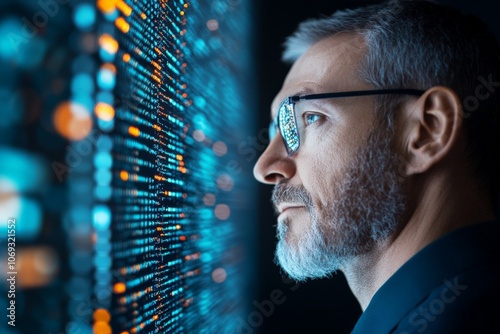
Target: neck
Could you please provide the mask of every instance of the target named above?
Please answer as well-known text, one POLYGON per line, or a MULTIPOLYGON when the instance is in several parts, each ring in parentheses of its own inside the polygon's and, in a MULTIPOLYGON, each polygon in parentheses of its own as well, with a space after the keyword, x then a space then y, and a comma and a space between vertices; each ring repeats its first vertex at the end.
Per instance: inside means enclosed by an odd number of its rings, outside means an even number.
POLYGON ((465 180, 452 175, 430 177, 419 189, 420 196, 413 202, 418 203, 413 209, 401 228, 389 239, 379 243, 369 252, 355 258, 342 268, 351 289, 364 311, 375 293, 404 263, 428 244, 451 231, 469 225, 495 219, 494 215, 488 201, 481 197, 477 185, 469 179, 457 184, 456 180, 465 180))

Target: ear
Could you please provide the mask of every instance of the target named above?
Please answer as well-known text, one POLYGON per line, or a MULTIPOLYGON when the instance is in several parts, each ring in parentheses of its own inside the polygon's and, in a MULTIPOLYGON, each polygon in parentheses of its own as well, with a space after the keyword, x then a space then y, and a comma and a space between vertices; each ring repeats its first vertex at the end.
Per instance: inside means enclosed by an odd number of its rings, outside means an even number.
POLYGON ((404 169, 406 176, 423 173, 439 162, 450 153, 458 139, 462 125, 462 105, 456 93, 448 87, 440 86, 434 86, 426 91, 420 98, 412 103, 407 104, 401 114, 400 122, 398 125, 402 130, 400 143, 403 143, 402 151, 405 158, 405 164, 404 169))

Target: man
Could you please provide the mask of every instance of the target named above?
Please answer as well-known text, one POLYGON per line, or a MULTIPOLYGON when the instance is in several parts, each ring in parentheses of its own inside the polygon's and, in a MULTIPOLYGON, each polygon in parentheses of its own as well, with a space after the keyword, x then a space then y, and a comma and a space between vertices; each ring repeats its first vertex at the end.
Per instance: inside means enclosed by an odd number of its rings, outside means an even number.
POLYGON ((274 185, 272 200, 278 215, 278 240, 275 260, 289 276, 297 280, 325 277, 340 269, 364 311, 352 333, 491 333, 500 328, 495 316, 499 310, 500 287, 499 224, 495 219, 494 206, 496 202, 500 97, 500 49, 495 39, 476 18, 431 2, 421 1, 392 1, 387 3, 337 12, 330 17, 303 22, 285 44, 284 60, 293 64, 271 107, 271 141, 255 166, 254 176, 263 183, 274 185))

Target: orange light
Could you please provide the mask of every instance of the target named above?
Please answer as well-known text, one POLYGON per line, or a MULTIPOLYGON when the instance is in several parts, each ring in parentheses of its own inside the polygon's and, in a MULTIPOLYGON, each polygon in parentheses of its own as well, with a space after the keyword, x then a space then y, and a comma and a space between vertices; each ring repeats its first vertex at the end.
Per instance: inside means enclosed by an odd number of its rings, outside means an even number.
POLYGON ((118 17, 115 21, 115 23, 116 27, 122 31, 124 33, 128 33, 130 29, 130 24, 122 17, 118 17))
POLYGON ((154 129, 158 131, 161 131, 162 129, 158 124, 154 124, 153 126, 153 130, 154 129))
POLYGON ((108 310, 101 308, 95 310, 93 315, 94 321, 98 322, 102 321, 103 322, 108 322, 111 320, 111 316, 108 310))
POLYGON ((195 130, 193 133, 193 137, 196 141, 200 142, 204 141, 206 137, 205 136, 204 132, 201 130, 195 130))
POLYGON ((218 204, 215 208, 215 216, 220 220, 225 220, 229 218, 230 214, 230 209, 228 205, 224 204, 218 204))
POLYGON ((101 321, 96 321, 93 326, 93 330, 94 334, 111 334, 112 332, 110 325, 108 323, 101 321))
POLYGON ((180 14, 182 16, 185 14, 184 11, 181 11, 180 14))
POLYGON ((151 63, 156 69, 161 70, 161 67, 156 61, 152 60, 151 63))
POLYGON ((94 110, 97 117, 105 121, 110 121, 114 118, 115 112, 114 108, 110 105, 103 102, 98 102, 100 103, 97 103, 94 110))
POLYGON ((101 67, 101 69, 108 70, 115 74, 116 74, 116 66, 114 64, 110 63, 104 63, 101 67))
POLYGON ((103 13, 108 14, 112 13, 115 9, 115 0, 98 0, 97 3, 97 5, 98 9, 102 11, 103 13))
POLYGON ((124 293, 126 290, 126 285, 122 282, 117 282, 113 287, 113 291, 116 293, 124 293))
POLYGON ((120 172, 120 176, 121 180, 125 181, 129 181, 128 180, 129 175, 127 171, 123 170, 120 172))
POLYGON ((227 150, 227 146, 224 142, 220 141, 216 141, 218 142, 215 142, 212 148, 214 152, 217 156, 222 156, 226 154, 228 149, 227 150))
POLYGON ((216 198, 215 197, 213 194, 209 193, 208 193, 203 197, 203 201, 206 206, 213 206, 215 203, 216 198))
POLYGON ((118 43, 111 35, 107 34, 103 34, 99 39, 99 43, 100 47, 106 51, 111 54, 115 54, 118 50, 119 49, 119 45, 118 43))
POLYGON ((123 58, 122 58, 125 63, 128 63, 130 60, 131 59, 130 54, 126 53, 124 55, 123 53, 123 58))
POLYGON ((184 6, 186 8, 188 8, 188 3, 185 3, 184 6))
POLYGON ((135 137, 138 137, 140 135, 140 131, 137 127, 133 126, 129 126, 128 131, 129 134, 135 137))
POLYGON ((83 106, 70 102, 63 102, 57 106, 55 111, 53 120, 56 131, 67 139, 74 140, 81 140, 88 136, 93 126, 92 118, 88 110, 83 106))
POLYGON ((227 275, 226 271, 222 268, 216 268, 212 273, 212 278, 216 283, 220 283, 224 282, 227 276, 227 275))
POLYGON ((160 77, 157 75, 153 73, 154 74, 151 74, 152 79, 158 83, 160 84, 162 83, 160 77))
POLYGON ((155 321, 159 318, 158 315, 154 315, 152 318, 154 322, 155 321))
POLYGON ((146 15, 143 11, 140 15, 140 17, 144 20, 148 17, 146 15))
POLYGON ((215 31, 219 29, 219 25, 218 21, 214 19, 209 19, 206 24, 207 28, 211 31, 215 31))
POLYGON ((186 236, 182 235, 184 236, 181 236, 179 237, 180 241, 185 241, 186 240, 186 236))
POLYGON ((132 12, 132 8, 122 0, 114 0, 116 4, 116 6, 124 15, 129 16, 130 16, 132 12))

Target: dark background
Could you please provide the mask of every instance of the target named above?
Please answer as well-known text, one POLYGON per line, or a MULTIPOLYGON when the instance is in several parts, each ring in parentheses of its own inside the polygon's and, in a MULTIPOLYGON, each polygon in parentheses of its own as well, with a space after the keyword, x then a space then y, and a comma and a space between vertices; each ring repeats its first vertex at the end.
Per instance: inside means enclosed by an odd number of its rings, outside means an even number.
MULTIPOLYGON (((258 257, 257 266, 257 292, 249 315, 257 325, 252 327, 254 333, 266 334, 303 333, 349 333, 355 324, 361 313, 358 303, 352 294, 342 273, 338 273, 331 279, 312 280, 298 285, 283 278, 278 267, 273 262, 276 241, 275 234, 275 218, 270 202, 272 187, 260 185, 259 192, 258 233, 259 241, 254 255, 258 257), (280 290, 283 294, 284 302, 266 311, 259 311, 258 305, 266 305, 265 300, 269 300, 273 290, 280 290), (256 312, 264 315, 261 322, 256 312)), ((329 1, 307 0, 276 0, 268 1, 260 0, 256 9, 256 44, 258 52, 256 65, 258 69, 258 88, 259 97, 256 115, 258 119, 258 129, 267 128, 269 120, 270 104, 275 95, 280 89, 289 67, 281 63, 282 42, 294 31, 299 22, 307 18, 317 17, 321 14, 329 14, 337 9, 357 7, 383 1, 349 1, 343 0, 329 1)), ((471 1, 458 1, 446 0, 441 2, 472 13, 482 18, 500 38, 500 22, 496 3, 492 3, 485 0, 471 1)))

